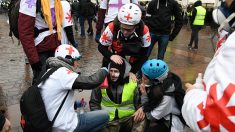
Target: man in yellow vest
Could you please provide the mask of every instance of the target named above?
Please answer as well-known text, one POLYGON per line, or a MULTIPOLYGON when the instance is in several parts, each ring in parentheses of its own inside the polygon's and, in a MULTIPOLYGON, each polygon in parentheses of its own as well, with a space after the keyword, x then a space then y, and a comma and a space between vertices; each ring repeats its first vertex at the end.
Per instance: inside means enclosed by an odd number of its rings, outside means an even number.
POLYGON ((188 44, 188 48, 189 50, 193 50, 197 51, 198 49, 198 34, 204 24, 206 14, 206 10, 203 6, 202 8, 202 2, 199 0, 194 3, 194 8, 192 12, 191 23, 192 21, 191 26, 192 30, 190 43, 188 44), (194 41, 194 46, 192 49, 192 45, 194 41))
POLYGON ((126 63, 118 64, 111 62, 109 65, 109 74, 107 78, 107 83, 92 91, 90 100, 89 105, 90 103, 90 109, 91 111, 98 110, 107 110, 109 114, 110 120, 109 124, 106 129, 106 131, 113 132, 113 131, 118 132, 130 132, 132 131, 139 132, 143 131, 145 124, 145 119, 144 121, 145 115, 141 106, 140 108, 141 101, 140 103, 140 93, 137 87, 137 83, 131 80, 128 75, 131 68, 130 64, 126 61, 124 59, 122 61, 126 63))

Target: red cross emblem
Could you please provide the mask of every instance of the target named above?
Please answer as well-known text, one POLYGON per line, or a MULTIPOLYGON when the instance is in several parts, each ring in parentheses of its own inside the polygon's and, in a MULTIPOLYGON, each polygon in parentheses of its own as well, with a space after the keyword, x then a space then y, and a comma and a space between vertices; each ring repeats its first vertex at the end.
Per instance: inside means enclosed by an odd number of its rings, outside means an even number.
POLYGON ((72 18, 71 11, 69 11, 69 12, 65 14, 68 15, 64 18, 67 19, 68 19, 68 23, 72 22, 72 18))
POLYGON ((108 32, 107 32, 103 33, 103 34, 101 38, 102 42, 103 42, 107 43, 109 39, 108 32))
POLYGON ((147 35, 147 37, 146 41, 149 42, 151 41, 151 39, 150 35, 147 35))
POLYGON ((68 69, 66 70, 67 72, 67 74, 73 73, 74 72, 68 69))
POLYGON ((131 20, 132 18, 130 15, 130 14, 129 12, 127 16, 123 16, 125 17, 128 22, 130 18, 131 20))
POLYGON ((200 111, 200 113, 203 117, 203 119, 197 122, 198 125, 201 130, 209 125, 211 129, 211 132, 218 132, 220 127, 221 126, 222 126, 229 131, 231 131, 235 130, 235 126, 234 123, 228 118, 235 115, 235 106, 227 106, 227 103, 228 105, 230 99, 235 92, 235 85, 230 83, 225 89, 222 97, 220 98, 217 97, 217 83, 216 83, 211 86, 208 97, 207 98, 206 104, 204 106, 203 102, 201 103, 197 106, 200 111))
POLYGON ((71 46, 68 48, 65 49, 68 50, 69 53, 67 54, 71 55, 72 55, 72 54, 74 51, 73 47, 71 46))
POLYGON ((22 114, 20 123, 23 128, 24 128, 25 124, 25 120, 23 115, 22 114))

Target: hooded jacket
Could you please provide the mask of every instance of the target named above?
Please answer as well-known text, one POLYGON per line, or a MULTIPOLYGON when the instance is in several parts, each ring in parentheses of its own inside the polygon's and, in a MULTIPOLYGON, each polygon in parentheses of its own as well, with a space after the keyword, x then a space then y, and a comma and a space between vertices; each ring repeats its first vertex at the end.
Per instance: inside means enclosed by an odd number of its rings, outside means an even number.
POLYGON ((181 29, 183 24, 183 20, 182 16, 181 11, 178 4, 175 0, 152 0, 149 4, 148 8, 147 9, 147 14, 152 16, 146 16, 146 18, 147 24, 150 30, 150 32, 154 32, 158 33, 162 35, 171 35, 174 39, 181 29), (173 30, 171 32, 171 22, 173 16, 175 18, 175 22, 173 30))
MULTIPOLYGON (((109 82, 109 86, 106 90, 109 97, 112 101, 118 104, 122 104, 121 103, 123 88, 124 84, 121 84, 117 86, 113 87, 114 86, 110 83, 109 82)), ((101 99, 102 101, 101 89, 99 88, 92 90, 91 96, 89 104, 90 106, 90 110, 92 111, 97 110, 101 110, 101 99)), ((133 102, 136 109, 138 108, 140 104, 141 104, 140 99, 138 88, 136 88, 134 95, 134 100, 133 102)), ((126 66, 126 67, 123 79, 128 78, 130 77, 128 75, 131 68, 130 64, 126 61, 124 61, 126 66)))

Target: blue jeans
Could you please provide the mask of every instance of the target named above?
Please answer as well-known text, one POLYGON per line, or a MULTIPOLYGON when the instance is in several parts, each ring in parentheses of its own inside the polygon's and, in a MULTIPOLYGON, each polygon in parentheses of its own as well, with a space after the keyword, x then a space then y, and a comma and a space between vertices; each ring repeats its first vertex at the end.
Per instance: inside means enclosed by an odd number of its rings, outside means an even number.
POLYGON ((82 114, 78 114, 78 116, 79 122, 77 128, 73 131, 76 132, 97 132, 105 126, 109 121, 109 116, 107 112, 107 111, 102 110, 98 110, 96 111, 86 112, 82 114))
POLYGON ((169 35, 159 35, 155 33, 150 33, 151 35, 151 44, 150 46, 147 54, 148 56, 149 57, 156 42, 158 42, 158 52, 157 59, 159 59, 163 60, 164 58, 164 54, 165 54, 169 39, 169 35))
POLYGON ((84 28, 85 21, 85 17, 81 16, 79 17, 79 21, 81 29, 81 36, 85 36, 85 26, 84 28))

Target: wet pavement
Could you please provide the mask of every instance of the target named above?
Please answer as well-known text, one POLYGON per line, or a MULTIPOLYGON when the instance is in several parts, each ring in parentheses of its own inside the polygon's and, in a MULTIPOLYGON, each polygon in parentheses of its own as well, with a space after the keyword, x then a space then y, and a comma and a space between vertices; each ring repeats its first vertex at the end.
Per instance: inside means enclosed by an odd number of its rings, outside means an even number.
MULTIPOLYGON (((12 132, 22 131, 19 124, 20 120, 19 100, 24 90, 30 85, 32 77, 32 72, 30 66, 25 64, 25 57, 21 44, 20 46, 15 38, 14 43, 8 35, 9 29, 6 16, 0 14, 0 67, 1 71, 0 78, 0 110, 5 110, 8 117, 12 123, 12 132)), ((213 47, 211 43, 211 37, 213 33, 208 26, 200 32, 199 43, 199 49, 197 52, 189 51, 187 48, 187 44, 189 43, 191 31, 185 26, 181 31, 177 38, 172 42, 169 43, 165 57, 166 62, 170 65, 170 70, 178 74, 184 82, 193 82, 198 72, 203 72, 211 59, 214 53, 213 47)), ((97 51, 97 45, 93 37, 86 36, 86 38, 81 38, 76 32, 75 37, 79 44, 78 48, 82 55, 81 64, 81 70, 83 75, 88 75, 93 73, 100 68, 101 64, 102 58, 101 54, 97 51)), ((81 93, 77 93, 75 99, 81 99, 83 96, 87 102, 89 99, 90 91, 84 91, 81 93)), ((157 49, 156 44, 151 57, 152 58, 156 57, 157 49)))

